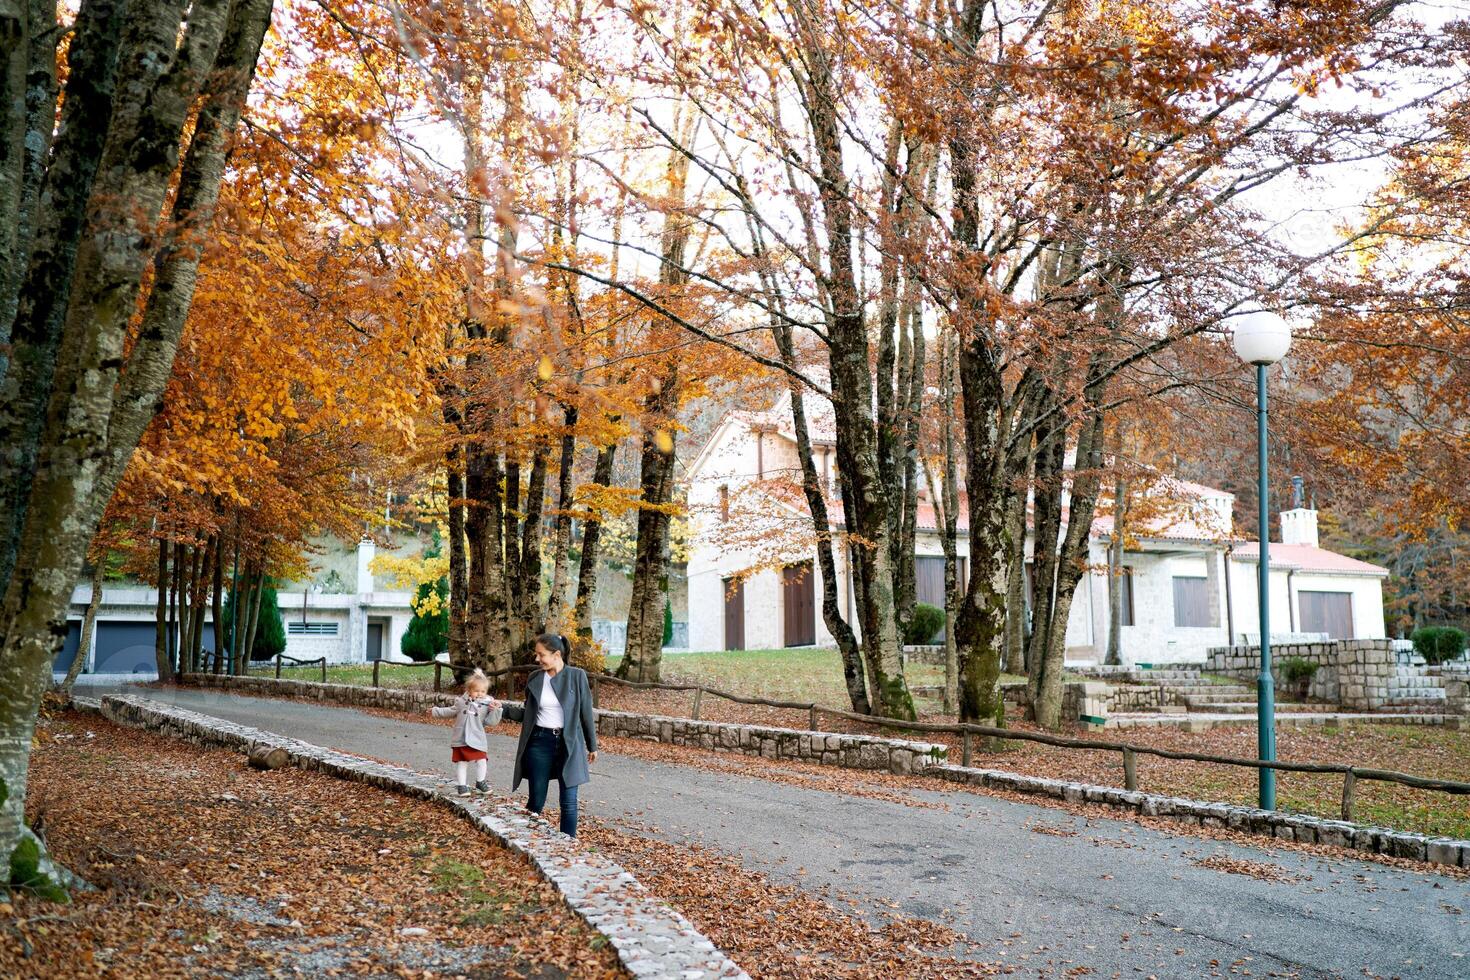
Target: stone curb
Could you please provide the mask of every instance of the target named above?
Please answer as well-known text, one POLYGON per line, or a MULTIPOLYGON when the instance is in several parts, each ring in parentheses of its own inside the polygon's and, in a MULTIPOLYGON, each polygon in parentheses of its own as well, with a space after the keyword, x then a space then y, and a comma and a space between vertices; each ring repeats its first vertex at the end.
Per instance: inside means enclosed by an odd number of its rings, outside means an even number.
MULTIPOLYGON (((862 770, 930 775, 947 781, 1045 796, 1070 802, 1097 802, 1149 816, 1165 816, 1198 826, 1222 827, 1274 838, 1335 845, 1363 851, 1470 869, 1470 842, 1336 820, 1144 793, 1111 787, 1036 777, 1000 770, 963 767, 949 763, 947 746, 899 739, 728 724, 599 710, 598 733, 771 758, 812 762, 862 770)), ((312 688, 301 695, 328 701, 341 694, 344 704, 381 704, 356 692, 382 692, 389 690, 266 678, 229 678, 213 675, 185 675, 185 682, 208 677, 207 686, 293 693, 300 687, 312 688)), ((412 699, 393 698, 417 708, 452 699, 452 695, 396 690, 393 695, 413 695, 412 699)))
POLYGON ((570 907, 613 945, 623 966, 635 977, 692 980, 704 978, 749 978, 746 973, 680 914, 653 896, 630 874, 606 858, 590 852, 553 829, 550 824, 516 806, 448 795, 449 781, 400 767, 380 763, 135 696, 105 696, 98 702, 82 698, 72 699, 79 707, 96 711, 113 722, 195 742, 247 750, 255 743, 284 748, 293 766, 443 804, 510 850, 524 856, 564 897, 570 907))
POLYGON ((928 774, 952 782, 1051 797, 1073 803, 1100 803, 1150 816, 1163 816, 1192 825, 1229 829, 1298 842, 1323 844, 1453 867, 1470 868, 1470 841, 1436 837, 1360 824, 1230 804, 1205 802, 1095 785, 1023 775, 1010 772, 942 764, 931 767, 928 774))

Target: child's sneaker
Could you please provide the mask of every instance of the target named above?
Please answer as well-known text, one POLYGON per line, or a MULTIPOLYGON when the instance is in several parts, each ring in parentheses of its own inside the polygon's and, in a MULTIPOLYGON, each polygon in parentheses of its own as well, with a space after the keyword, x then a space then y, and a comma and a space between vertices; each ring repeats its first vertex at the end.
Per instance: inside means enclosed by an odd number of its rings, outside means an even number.
POLYGON ((475 790, 483 794, 488 794, 490 790, 488 780, 478 780, 475 784, 475 790))
POLYGON ((468 786, 460 784, 456 784, 456 795, 460 797, 466 797, 470 795, 470 791, 468 786))

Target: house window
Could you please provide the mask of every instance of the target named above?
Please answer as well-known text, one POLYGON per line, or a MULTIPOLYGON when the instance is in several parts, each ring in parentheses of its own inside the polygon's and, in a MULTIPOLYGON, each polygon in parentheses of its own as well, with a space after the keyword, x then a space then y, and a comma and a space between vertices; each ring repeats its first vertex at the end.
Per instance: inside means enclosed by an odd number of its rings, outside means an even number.
POLYGON ((1297 595, 1300 611, 1301 630, 1310 633, 1326 633, 1333 640, 1354 639, 1352 597, 1350 592, 1299 591, 1297 595))
POLYGON ((1203 577, 1174 576, 1173 581, 1174 621, 1175 627, 1188 628, 1201 628, 1210 626, 1209 592, 1207 579, 1203 577))
POLYGON ((339 622, 305 622, 295 621, 287 623, 287 635, 292 636, 337 636, 339 632, 339 622))
POLYGON ((729 488, 725 485, 719 486, 719 496, 720 518, 721 522, 728 522, 730 518, 730 501, 729 488))
POLYGON ((1134 598, 1133 569, 1129 566, 1122 566, 1116 584, 1120 592, 1121 604, 1120 626, 1134 626, 1134 598))

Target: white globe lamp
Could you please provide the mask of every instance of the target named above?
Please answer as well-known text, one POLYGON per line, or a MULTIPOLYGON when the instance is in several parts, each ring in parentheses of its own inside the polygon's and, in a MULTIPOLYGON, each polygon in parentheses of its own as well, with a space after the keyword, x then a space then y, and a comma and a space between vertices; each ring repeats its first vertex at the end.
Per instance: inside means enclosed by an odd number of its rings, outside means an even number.
POLYGON ((1263 309, 1256 309, 1233 318, 1233 346, 1239 357, 1248 364, 1267 365, 1280 361, 1287 353, 1291 344, 1291 327, 1285 320, 1274 312, 1263 309))

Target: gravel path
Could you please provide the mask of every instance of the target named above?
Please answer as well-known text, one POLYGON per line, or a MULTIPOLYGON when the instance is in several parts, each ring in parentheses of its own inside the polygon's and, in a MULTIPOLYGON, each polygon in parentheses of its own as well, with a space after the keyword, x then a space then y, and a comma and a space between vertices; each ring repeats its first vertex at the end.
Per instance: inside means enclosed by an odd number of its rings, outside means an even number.
MULTIPOLYGON (((1158 832, 1125 820, 1083 819, 1061 810, 961 792, 919 790, 911 795, 933 806, 913 806, 603 753, 581 795, 583 811, 633 831, 704 844, 738 856, 747 867, 811 888, 825 886, 853 897, 865 913, 894 912, 944 921, 987 947, 978 956, 1014 963, 1019 976, 1060 976, 1082 966, 1101 976, 1164 978, 1227 975, 1470 977, 1470 884, 1462 879, 1158 832), (1228 872, 1249 861, 1279 881, 1228 872)), ((442 770, 447 762, 447 732, 441 727, 375 716, 345 708, 189 690, 138 690, 149 697, 303 740, 424 770, 442 770)), ((491 735, 491 784, 508 789, 512 739, 491 735)))

